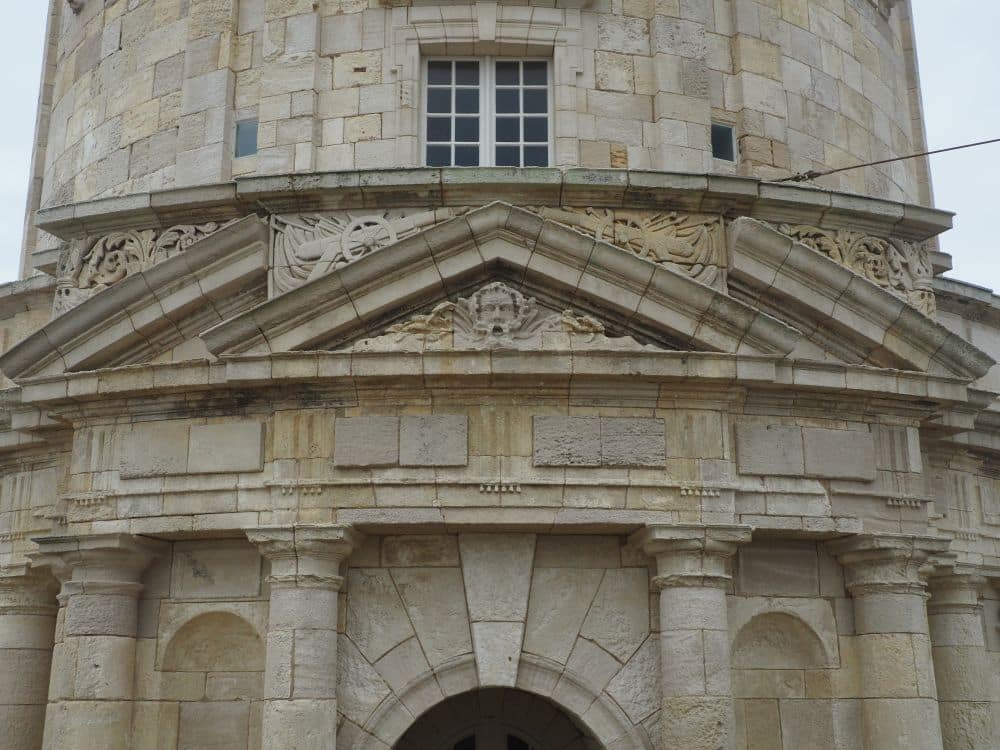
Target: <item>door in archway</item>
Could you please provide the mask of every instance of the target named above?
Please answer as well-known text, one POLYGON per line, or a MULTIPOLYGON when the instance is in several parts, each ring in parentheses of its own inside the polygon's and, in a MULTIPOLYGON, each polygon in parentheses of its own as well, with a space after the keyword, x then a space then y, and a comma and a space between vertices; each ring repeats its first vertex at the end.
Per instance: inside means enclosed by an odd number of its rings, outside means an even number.
POLYGON ((491 750, 495 748, 499 750, 542 750, 540 748, 531 744, 500 726, 478 728, 475 733, 464 738, 448 750, 491 750))
POLYGON ((551 701, 543 697, 513 688, 488 688, 461 694, 445 700, 420 717, 396 744, 394 750, 601 750, 601 745, 572 717, 551 701))

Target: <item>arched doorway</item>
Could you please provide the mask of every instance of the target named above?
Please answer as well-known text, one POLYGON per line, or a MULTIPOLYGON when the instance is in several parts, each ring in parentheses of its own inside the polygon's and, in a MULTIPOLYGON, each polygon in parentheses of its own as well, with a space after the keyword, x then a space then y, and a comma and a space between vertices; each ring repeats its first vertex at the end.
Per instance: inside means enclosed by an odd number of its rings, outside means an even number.
POLYGON ((486 688, 457 695, 439 704, 419 718, 397 743, 394 750, 602 750, 602 746, 577 722, 554 703, 542 697, 521 690, 506 688, 486 688))

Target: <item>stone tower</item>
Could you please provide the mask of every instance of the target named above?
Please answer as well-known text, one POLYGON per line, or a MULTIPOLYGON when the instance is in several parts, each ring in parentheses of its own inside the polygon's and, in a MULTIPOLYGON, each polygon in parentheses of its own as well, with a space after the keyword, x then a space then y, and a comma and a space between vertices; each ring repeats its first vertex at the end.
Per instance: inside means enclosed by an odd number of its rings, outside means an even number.
POLYGON ((925 146, 909 2, 899 0, 52 0, 20 281, 0 287, 0 742, 6 750, 982 750, 1000 746, 1000 369, 1000 300, 981 288, 939 277, 951 264, 935 243, 953 216, 934 207, 926 161, 914 159, 845 171, 796 185, 781 178, 912 154, 925 146))

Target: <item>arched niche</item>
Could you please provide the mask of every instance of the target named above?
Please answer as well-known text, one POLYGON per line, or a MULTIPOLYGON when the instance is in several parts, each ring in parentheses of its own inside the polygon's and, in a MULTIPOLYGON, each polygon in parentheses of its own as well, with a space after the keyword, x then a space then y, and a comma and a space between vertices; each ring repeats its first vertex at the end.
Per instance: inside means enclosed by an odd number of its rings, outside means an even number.
POLYGON ((264 670, 264 648, 260 637, 254 627, 247 621, 233 614, 225 612, 210 612, 196 616, 185 624, 174 634, 165 651, 161 667, 162 671, 181 672, 259 672, 264 670))
POLYGON ((255 627, 239 615, 223 611, 209 611, 198 615, 179 626, 166 644, 159 666, 159 675, 164 684, 203 686, 197 690, 178 693, 177 748, 224 748, 231 750, 261 750, 260 736, 265 646, 255 627))
POLYGON ((822 642, 814 630, 801 619, 793 615, 781 612, 774 612, 755 616, 740 629, 732 646, 732 666, 737 669, 794 669, 798 670, 822 668, 827 664, 827 656, 822 642))
POLYGON ((839 733, 835 723, 832 696, 816 686, 826 685, 835 663, 819 635, 805 620, 790 612, 772 611, 758 614, 748 619, 739 629, 733 641, 731 658, 737 725, 737 748, 766 747, 770 750, 835 750, 839 733))

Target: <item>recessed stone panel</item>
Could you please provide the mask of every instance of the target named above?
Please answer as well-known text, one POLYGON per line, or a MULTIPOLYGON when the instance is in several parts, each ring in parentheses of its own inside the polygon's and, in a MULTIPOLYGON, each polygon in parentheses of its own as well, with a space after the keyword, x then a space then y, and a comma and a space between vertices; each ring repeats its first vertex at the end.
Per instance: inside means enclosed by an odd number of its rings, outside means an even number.
POLYGON ((175 544, 171 576, 171 595, 176 599, 224 599, 257 597, 260 593, 260 581, 261 557, 256 548, 244 541, 220 541, 208 542, 179 542, 175 544))
POLYGON ((391 466, 397 464, 399 457, 399 419, 393 416, 375 416, 373 417, 359 417, 337 418, 335 426, 334 464, 341 467, 391 466))
POLYGON ((617 418, 603 417, 601 421, 601 439, 602 465, 628 467, 665 466, 665 431, 663 419, 639 418, 617 418))
POLYGON ((601 419, 597 417, 579 417, 535 416, 533 422, 533 461, 535 466, 600 466, 602 461, 601 438, 601 419))
POLYGON ((186 473, 188 469, 188 449, 189 425, 159 422, 147 424, 135 425, 132 430, 122 433, 120 467, 121 475, 124 479, 156 476, 173 475, 186 473))
POLYGON ((188 469, 190 473, 258 472, 263 469, 263 425, 258 422, 234 422, 229 424, 191 425, 188 458, 188 469))
POLYGON ((802 430, 805 459, 805 473, 810 476, 845 479, 875 480, 875 448, 872 434, 867 431, 805 428, 802 430))
POLYGON ((802 439, 802 430, 799 426, 746 424, 736 426, 738 471, 743 474, 776 475, 802 475, 804 471, 804 459, 802 439))
POLYGON ((405 416, 400 419, 399 452, 399 461, 401 466, 465 466, 468 462, 468 418, 464 415, 428 415, 424 416, 405 416))

